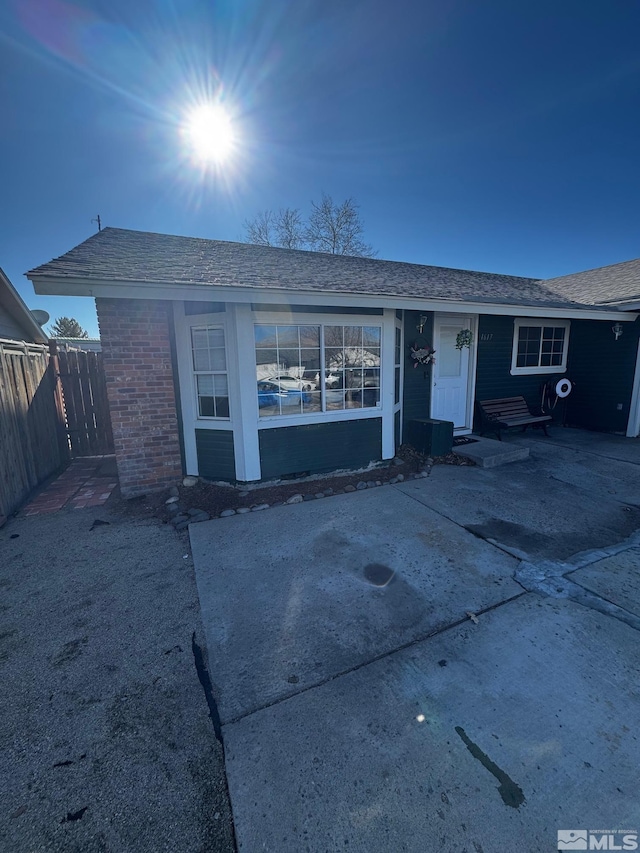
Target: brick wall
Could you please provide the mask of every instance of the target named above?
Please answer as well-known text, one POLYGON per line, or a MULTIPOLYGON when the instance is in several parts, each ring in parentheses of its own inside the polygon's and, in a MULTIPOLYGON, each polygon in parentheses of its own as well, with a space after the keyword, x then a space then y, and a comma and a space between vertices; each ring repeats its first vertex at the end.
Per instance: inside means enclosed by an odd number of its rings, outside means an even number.
POLYGON ((108 395, 121 491, 125 497, 132 497, 177 483, 182 476, 182 468, 169 335, 171 311, 171 303, 164 301, 97 298, 96 302, 104 359, 108 395))

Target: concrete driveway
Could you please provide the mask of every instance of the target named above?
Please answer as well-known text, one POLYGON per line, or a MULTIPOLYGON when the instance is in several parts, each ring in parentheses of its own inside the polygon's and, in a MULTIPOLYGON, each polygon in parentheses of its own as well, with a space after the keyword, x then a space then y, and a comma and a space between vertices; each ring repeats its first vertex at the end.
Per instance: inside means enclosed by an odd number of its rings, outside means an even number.
POLYGON ((640 526, 639 443, 557 428, 549 440, 526 436, 507 439, 531 445, 530 459, 495 469, 436 467, 429 478, 192 526, 191 537, 211 673, 223 727, 230 792, 239 851, 382 851, 494 853, 557 850, 557 830, 581 829, 640 830, 637 774, 640 758, 637 665, 640 651, 640 526))

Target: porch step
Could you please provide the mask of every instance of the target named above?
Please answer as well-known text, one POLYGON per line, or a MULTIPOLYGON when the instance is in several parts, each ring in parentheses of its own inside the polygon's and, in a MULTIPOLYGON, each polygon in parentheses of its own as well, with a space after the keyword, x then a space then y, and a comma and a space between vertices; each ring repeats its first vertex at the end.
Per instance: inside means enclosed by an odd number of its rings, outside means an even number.
POLYGON ((453 448, 453 453, 471 460, 475 462, 478 467, 490 468, 511 462, 523 460, 529 457, 530 450, 528 446, 517 445, 477 436, 470 436, 476 440, 472 443, 466 444, 453 448))

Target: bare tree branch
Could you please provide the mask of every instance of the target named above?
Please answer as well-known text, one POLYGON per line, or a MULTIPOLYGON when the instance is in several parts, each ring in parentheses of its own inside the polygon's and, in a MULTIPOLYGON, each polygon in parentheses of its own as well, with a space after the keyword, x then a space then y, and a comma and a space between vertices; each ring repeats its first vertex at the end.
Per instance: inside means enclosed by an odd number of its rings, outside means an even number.
POLYGON ((351 197, 339 205, 334 202, 331 196, 323 194, 320 203, 312 202, 312 209, 305 234, 307 243, 312 250, 336 254, 369 257, 374 257, 376 253, 371 246, 362 240, 364 229, 358 211, 358 206, 351 197))
POLYGON ((290 249, 305 248, 326 253, 367 257, 374 257, 377 253, 362 238, 364 230, 356 202, 350 197, 340 204, 336 204, 330 195, 323 194, 320 203, 311 202, 312 208, 307 224, 304 223, 299 210, 294 208, 282 208, 276 213, 267 209, 260 213, 253 219, 244 221, 245 234, 247 241, 254 244, 269 246, 277 246, 290 249))
POLYGON ((275 216, 272 211, 266 210, 258 213, 254 220, 246 220, 243 224, 246 234, 247 241, 256 245, 271 246, 277 245, 277 241, 274 235, 274 230, 276 226, 275 216))
POLYGON ((304 245, 304 236, 302 220, 299 210, 291 208, 280 209, 276 217, 275 227, 277 236, 277 245, 284 248, 293 249, 302 248, 304 245))

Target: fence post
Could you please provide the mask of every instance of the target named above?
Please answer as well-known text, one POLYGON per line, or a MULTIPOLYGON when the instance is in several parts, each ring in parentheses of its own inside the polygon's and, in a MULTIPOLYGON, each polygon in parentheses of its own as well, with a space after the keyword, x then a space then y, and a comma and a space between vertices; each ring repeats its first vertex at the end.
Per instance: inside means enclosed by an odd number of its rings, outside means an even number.
POLYGON ((57 341, 49 339, 49 358, 48 371, 57 414, 56 423, 57 441, 62 459, 69 461, 71 457, 70 445, 67 430, 67 421, 63 390, 60 375, 57 341))

